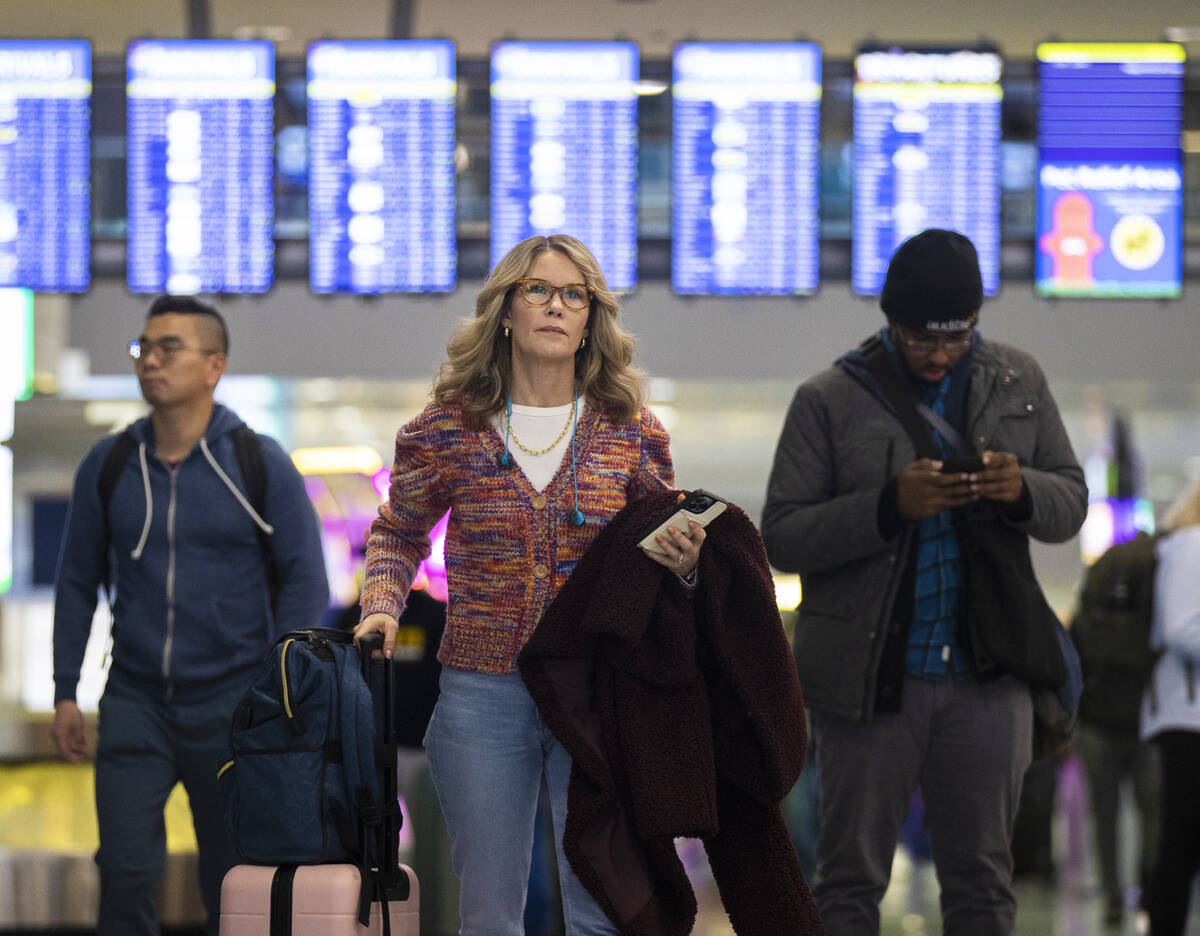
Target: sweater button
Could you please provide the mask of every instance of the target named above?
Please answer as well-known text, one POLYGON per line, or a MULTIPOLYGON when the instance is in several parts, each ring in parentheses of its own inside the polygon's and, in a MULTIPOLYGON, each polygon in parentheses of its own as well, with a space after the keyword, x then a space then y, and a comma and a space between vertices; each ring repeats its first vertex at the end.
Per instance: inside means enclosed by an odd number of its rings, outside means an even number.
POLYGON ((534 566, 533 571, 535 578, 542 579, 548 575, 548 568, 543 564, 539 563, 534 566))
POLYGON ((547 504, 547 500, 545 496, 539 494, 534 497, 531 502, 534 509, 539 510, 543 510, 547 504))

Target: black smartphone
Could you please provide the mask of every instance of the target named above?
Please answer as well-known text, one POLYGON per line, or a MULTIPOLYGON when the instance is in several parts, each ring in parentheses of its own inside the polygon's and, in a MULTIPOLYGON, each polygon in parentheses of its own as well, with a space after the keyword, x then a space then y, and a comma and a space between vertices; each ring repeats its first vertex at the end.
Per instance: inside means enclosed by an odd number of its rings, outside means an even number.
POLYGON ((981 472, 985 468, 981 456, 977 455, 962 456, 956 455, 945 458, 940 473, 957 474, 981 472))
POLYGON ((688 531, 688 522, 693 521, 705 526, 726 510, 727 502, 715 495, 702 489, 695 489, 681 502, 673 506, 670 510, 652 524, 643 529, 638 536, 637 545, 646 550, 662 553, 655 539, 656 535, 665 534, 669 526, 674 526, 684 532, 688 531))

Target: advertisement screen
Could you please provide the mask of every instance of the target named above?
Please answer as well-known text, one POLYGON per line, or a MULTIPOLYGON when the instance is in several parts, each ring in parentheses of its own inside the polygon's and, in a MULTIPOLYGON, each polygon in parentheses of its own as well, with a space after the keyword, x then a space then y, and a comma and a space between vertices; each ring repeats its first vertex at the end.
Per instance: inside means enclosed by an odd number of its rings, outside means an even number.
POLYGON ((91 73, 91 46, 85 41, 0 39, 0 286, 25 287, 40 292, 82 292, 90 284, 90 188, 89 184, 91 73))
POLYGON ((686 43, 676 47, 673 58, 673 190, 672 285, 680 294, 779 295, 812 293, 818 286, 819 135, 821 84, 821 53, 812 43, 728 43, 686 43))
POLYGON ((1048 43, 1038 46, 1039 97, 1036 288, 1044 296, 1111 298, 1160 298, 1180 296, 1182 283, 1183 174, 1181 144, 1185 59, 1183 47, 1169 43, 1137 44, 1048 43))
POLYGON ((128 286, 133 292, 208 293, 255 293, 268 291, 273 279, 274 47, 266 41, 180 40, 143 40, 130 44, 127 55, 128 286))
POLYGON ((637 279, 637 83, 639 72, 638 46, 629 42, 500 42, 493 47, 491 58, 491 117, 490 258, 493 266, 518 242, 529 236, 563 233, 579 238, 595 254, 611 290, 632 289, 637 279))
POLYGON ((450 292, 456 284, 457 247, 455 223, 455 47, 451 41, 323 41, 308 48, 308 101, 310 284, 315 293, 450 292))
POLYGON ((892 252, 907 237, 931 227, 955 229, 970 238, 978 252, 985 294, 993 294, 999 289, 1001 89, 1002 60, 996 52, 965 49, 912 50, 863 50, 856 56, 853 117, 854 160, 852 288, 861 295, 879 294, 892 252))

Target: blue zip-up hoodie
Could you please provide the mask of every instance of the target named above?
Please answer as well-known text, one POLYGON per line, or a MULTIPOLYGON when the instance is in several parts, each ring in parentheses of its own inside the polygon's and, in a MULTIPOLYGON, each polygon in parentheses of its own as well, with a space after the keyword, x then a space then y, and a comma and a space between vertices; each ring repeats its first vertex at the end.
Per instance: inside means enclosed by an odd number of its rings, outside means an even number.
POLYGON ((153 427, 148 416, 129 427, 138 445, 118 477, 108 509, 111 536, 105 535, 97 476, 117 437, 111 434, 92 447, 78 469, 59 563, 54 618, 55 702, 73 699, 99 593, 111 560, 114 589, 112 661, 109 677, 163 699, 198 700, 248 682, 274 640, 288 630, 316 625, 327 608, 329 595, 317 519, 300 475, 277 442, 260 434, 266 481, 265 517, 259 517, 246 499, 232 433, 242 422, 234 412, 217 404, 203 438, 174 471, 156 457, 153 427), (268 532, 280 582, 277 613, 272 617, 266 574, 256 527, 268 532))

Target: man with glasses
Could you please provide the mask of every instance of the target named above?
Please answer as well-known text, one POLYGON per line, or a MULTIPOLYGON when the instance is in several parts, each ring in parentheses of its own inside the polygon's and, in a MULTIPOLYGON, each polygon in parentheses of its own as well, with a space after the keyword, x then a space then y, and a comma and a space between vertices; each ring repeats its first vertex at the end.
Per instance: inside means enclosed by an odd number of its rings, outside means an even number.
POLYGON ((184 784, 192 811, 209 936, 217 934, 220 881, 237 858, 226 832, 215 776, 234 708, 273 641, 286 630, 316 625, 328 606, 328 589, 316 517, 298 472, 275 440, 252 434, 232 411, 213 401, 214 389, 227 368, 228 331, 218 311, 189 297, 162 296, 151 305, 142 334, 128 346, 149 415, 92 446, 77 472, 57 577, 54 623, 55 740, 62 757, 77 763, 90 755, 75 692, 101 584, 109 585, 112 615, 111 664, 100 708, 95 770, 101 888, 98 935, 158 934, 154 902, 165 859, 164 805, 176 781, 184 784), (257 474, 261 501, 246 491, 251 473, 257 474), (239 457, 239 444, 258 454, 239 457))
POLYGON ((976 673, 964 629, 960 551, 953 510, 980 501, 992 501, 1001 521, 1042 541, 1061 542, 1077 533, 1086 512, 1086 485, 1042 372, 1030 355, 976 333, 982 286, 976 251, 966 236, 931 228, 903 242, 891 259, 880 301, 888 323, 874 336, 799 387, 786 417, 768 486, 762 529, 769 559, 778 570, 800 573, 803 589, 794 647, 813 729, 822 800, 815 895, 830 936, 879 934, 879 903, 886 890, 899 831, 919 785, 942 895, 943 934, 979 936, 1011 934, 1015 919, 1010 843, 1023 775, 1031 759, 1033 718, 1029 687, 1013 675, 985 678, 976 673), (918 457, 914 440, 921 431, 938 457, 918 457), (974 457, 978 463, 955 469, 950 460, 974 457))

